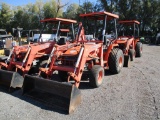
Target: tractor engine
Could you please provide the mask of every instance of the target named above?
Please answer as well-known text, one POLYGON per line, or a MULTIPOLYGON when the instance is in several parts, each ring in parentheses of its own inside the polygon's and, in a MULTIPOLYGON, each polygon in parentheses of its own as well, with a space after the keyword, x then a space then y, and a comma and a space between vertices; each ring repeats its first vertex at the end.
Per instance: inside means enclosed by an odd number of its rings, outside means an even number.
POLYGON ((69 49, 64 53, 62 55, 59 60, 60 60, 62 65, 71 66, 75 66, 75 64, 77 60, 80 50, 80 46, 76 47, 73 47, 69 49))
POLYGON ((75 56, 62 56, 61 59, 61 64, 67 66, 74 66, 77 60, 77 55, 75 56))

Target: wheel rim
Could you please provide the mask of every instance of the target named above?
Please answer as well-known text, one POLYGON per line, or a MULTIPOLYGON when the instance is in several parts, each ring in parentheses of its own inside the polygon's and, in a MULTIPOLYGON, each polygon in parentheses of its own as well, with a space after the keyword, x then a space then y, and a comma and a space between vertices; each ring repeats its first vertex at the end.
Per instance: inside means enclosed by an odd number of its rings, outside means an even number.
POLYGON ((119 59, 119 67, 122 67, 122 63, 123 59, 121 56, 119 59))
POLYGON ((101 70, 98 75, 98 82, 101 82, 102 80, 103 72, 101 70))

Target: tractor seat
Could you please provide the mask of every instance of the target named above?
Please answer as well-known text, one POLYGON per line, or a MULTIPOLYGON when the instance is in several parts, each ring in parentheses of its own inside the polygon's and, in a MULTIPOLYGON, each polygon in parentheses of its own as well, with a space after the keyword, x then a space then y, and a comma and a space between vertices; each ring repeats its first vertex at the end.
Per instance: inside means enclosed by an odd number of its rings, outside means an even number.
POLYGON ((85 35, 87 41, 91 41, 93 39, 93 35, 85 35))
POLYGON ((65 45, 67 41, 67 38, 60 38, 57 44, 60 45, 65 45))

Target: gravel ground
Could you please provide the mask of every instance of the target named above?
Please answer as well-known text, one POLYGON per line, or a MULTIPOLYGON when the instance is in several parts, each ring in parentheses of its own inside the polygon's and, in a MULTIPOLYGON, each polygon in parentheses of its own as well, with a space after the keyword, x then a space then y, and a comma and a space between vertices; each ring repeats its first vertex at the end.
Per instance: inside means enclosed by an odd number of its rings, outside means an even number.
POLYGON ((135 58, 133 63, 132 61, 129 68, 123 68, 122 73, 115 75, 111 75, 107 70, 105 78, 101 87, 94 89, 89 87, 88 83, 82 83, 80 88, 82 95, 82 101, 75 111, 75 112, 69 115, 65 114, 63 111, 47 107, 46 105, 24 96, 21 96, 21 92, 20 90, 10 94, 6 92, 2 89, 0 92, 0 120, 31 120, 35 119, 41 120, 45 119, 46 120, 78 120, 134 120, 156 120, 160 119, 160 72, 159 74, 160 68, 160 46, 154 46, 143 45, 143 56, 140 58, 135 58))

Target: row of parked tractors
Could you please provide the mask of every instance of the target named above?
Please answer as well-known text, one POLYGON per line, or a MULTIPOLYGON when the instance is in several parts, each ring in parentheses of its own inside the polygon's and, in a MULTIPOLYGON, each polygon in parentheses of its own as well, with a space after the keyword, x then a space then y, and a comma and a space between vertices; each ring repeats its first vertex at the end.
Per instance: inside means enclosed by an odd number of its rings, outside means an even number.
MULTIPOLYGON (((81 103, 81 93, 79 89, 83 73, 87 71, 90 85, 95 88, 100 86, 103 82, 106 70, 108 70, 114 74, 119 74, 123 67, 128 67, 129 63, 134 60, 135 57, 142 57, 142 44, 139 40, 139 37, 133 36, 117 36, 117 26, 116 22, 119 17, 118 15, 107 12, 103 12, 95 12, 83 14, 80 14, 80 18, 84 19, 84 21, 88 20, 93 23, 95 28, 91 32, 94 34, 85 35, 85 29, 82 22, 79 23, 78 30, 77 34, 75 36, 74 25, 78 22, 75 20, 60 18, 53 18, 41 20, 40 22, 45 23, 46 27, 48 23, 56 24, 57 26, 55 39, 44 42, 41 38, 43 32, 41 30, 41 34, 37 43, 29 43, 28 45, 18 46, 14 46, 9 56, 6 60, 0 62, 0 84, 4 86, 9 87, 9 91, 15 90, 15 88, 19 88, 23 91, 23 95, 31 96, 33 98, 40 99, 48 103, 52 106, 56 106, 65 110, 69 113, 73 112, 77 106, 81 103), (115 35, 114 37, 107 35, 106 34, 107 23, 110 22, 114 23, 115 35), (58 37, 60 30, 64 31, 68 31, 66 27, 72 28, 71 32, 72 34, 72 39, 68 39, 65 37, 58 37), (95 34, 98 22, 103 24, 101 36, 96 38, 95 34), (54 77, 54 71, 58 71, 59 79, 57 81, 54 77)), ((123 21, 119 21, 119 24, 130 26, 134 26, 134 35, 136 26, 138 27, 139 22, 135 20, 127 20, 123 21)))

